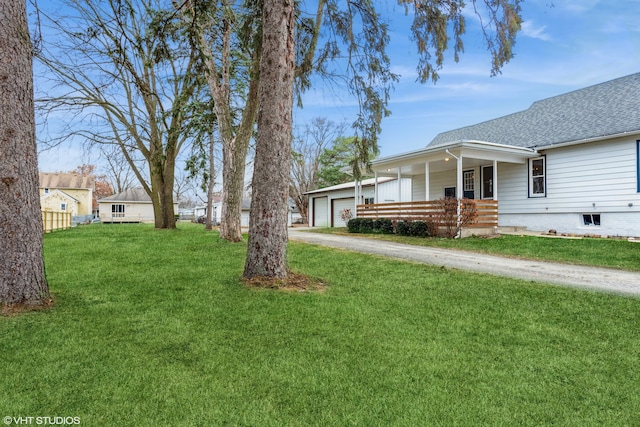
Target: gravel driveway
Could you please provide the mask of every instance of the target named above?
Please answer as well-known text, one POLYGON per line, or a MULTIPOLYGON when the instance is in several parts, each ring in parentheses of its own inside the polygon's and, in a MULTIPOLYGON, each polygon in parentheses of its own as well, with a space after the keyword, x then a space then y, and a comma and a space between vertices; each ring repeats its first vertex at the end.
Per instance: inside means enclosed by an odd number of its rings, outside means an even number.
POLYGON ((591 289, 628 295, 640 295, 640 273, 629 272, 611 269, 570 265, 541 261, 516 259, 456 250, 416 246, 352 236, 313 233, 299 229, 289 228, 289 240, 394 258, 445 267, 560 285, 591 289))

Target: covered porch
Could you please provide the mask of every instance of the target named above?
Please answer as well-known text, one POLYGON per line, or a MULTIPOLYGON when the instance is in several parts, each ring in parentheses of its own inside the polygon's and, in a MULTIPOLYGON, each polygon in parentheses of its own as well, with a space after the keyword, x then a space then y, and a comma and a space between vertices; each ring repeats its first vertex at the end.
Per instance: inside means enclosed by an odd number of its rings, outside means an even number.
POLYGON ((467 227, 475 229, 469 231, 476 234, 489 234, 498 227, 499 179, 500 165, 506 163, 526 166, 529 158, 537 156, 536 151, 528 148, 509 146, 482 141, 462 140, 420 150, 378 159, 372 162, 372 168, 375 175, 375 181, 382 177, 396 177, 398 184, 405 178, 411 178, 411 191, 408 199, 406 190, 404 198, 399 184, 395 198, 380 200, 376 183, 373 204, 362 204, 363 200, 357 197, 360 202, 356 209, 356 217, 400 219, 427 219, 437 217, 434 201, 445 198, 468 199, 465 203, 473 203, 478 214, 474 223, 467 227))

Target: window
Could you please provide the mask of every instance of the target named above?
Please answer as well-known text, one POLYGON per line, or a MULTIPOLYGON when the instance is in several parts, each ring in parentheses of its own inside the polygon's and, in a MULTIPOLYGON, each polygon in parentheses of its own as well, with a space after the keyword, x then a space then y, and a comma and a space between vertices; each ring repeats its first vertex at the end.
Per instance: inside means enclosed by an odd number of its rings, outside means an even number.
POLYGON ((529 197, 546 197, 546 164, 545 157, 534 158, 529 160, 529 197))
POLYGON ((374 198, 372 197, 370 198, 365 198, 364 200, 364 204, 366 205, 370 204, 374 204, 374 198))
POLYGON ((599 214, 584 214, 582 215, 583 219, 583 224, 586 226, 600 226, 601 224, 601 215, 599 214))
POLYGON ((65 203, 61 203, 60 207, 61 211, 66 211, 67 208, 67 204, 65 203))
POLYGON ((455 198, 456 196, 456 187, 445 187, 444 191, 445 195, 444 193, 445 198, 455 198))
POLYGON ((113 204, 112 207, 112 217, 124 217, 125 215, 125 205, 123 204, 113 204))
POLYGON ((47 194, 51 191, 50 190, 49 188, 44 188, 44 193, 47 194))

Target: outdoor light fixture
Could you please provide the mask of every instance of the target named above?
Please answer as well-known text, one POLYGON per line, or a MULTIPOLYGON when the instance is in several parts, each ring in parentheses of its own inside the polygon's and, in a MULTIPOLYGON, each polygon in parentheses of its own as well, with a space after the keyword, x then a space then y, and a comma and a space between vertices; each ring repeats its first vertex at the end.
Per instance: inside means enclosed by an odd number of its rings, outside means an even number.
POLYGON ((448 157, 447 156, 444 160, 446 161, 444 162, 447 162, 451 159, 448 157))

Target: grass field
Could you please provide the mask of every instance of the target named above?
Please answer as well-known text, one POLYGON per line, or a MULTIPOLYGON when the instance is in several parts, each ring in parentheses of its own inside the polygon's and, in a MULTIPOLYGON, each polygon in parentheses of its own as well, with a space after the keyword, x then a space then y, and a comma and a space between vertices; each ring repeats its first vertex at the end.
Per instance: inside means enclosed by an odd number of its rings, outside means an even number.
POLYGON ((516 425, 629 426, 640 424, 640 299, 544 285, 413 264, 294 243, 290 244, 290 269, 324 280, 328 288, 322 293, 248 289, 240 281, 246 245, 225 243, 199 226, 181 223, 178 230, 159 231, 145 225, 91 225, 45 236, 45 255, 48 280, 57 304, 50 310, 0 318, 0 417, 77 416, 83 426, 325 426, 516 425))

